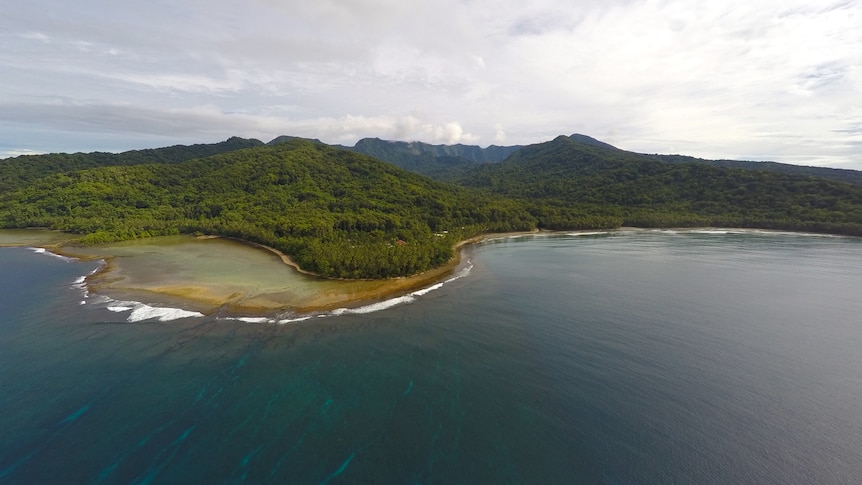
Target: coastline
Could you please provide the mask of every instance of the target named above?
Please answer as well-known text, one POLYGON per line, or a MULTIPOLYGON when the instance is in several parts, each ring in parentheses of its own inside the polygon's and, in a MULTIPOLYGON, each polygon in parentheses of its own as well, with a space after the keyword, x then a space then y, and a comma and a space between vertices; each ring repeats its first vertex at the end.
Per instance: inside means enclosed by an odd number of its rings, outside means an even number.
MULTIPOLYGON (((278 304, 268 306, 264 300, 252 305, 234 305, 229 302, 222 302, 222 306, 226 306, 228 310, 242 312, 263 312, 275 310, 290 310, 299 313, 308 313, 333 310, 345 307, 362 306, 405 295, 411 292, 432 286, 441 282, 458 268, 462 260, 462 252, 465 247, 492 239, 540 233, 535 231, 484 234, 460 241, 453 245, 453 256, 444 265, 415 275, 381 280, 329 280, 334 282, 343 281, 347 283, 361 281, 376 287, 363 290, 346 292, 334 298, 332 294, 324 294, 304 305, 288 308, 278 304)), ((314 273, 301 269, 289 256, 274 248, 262 244, 228 238, 248 246, 264 250, 276 255, 286 265, 300 273, 313 278, 325 278, 314 273)), ((169 295, 174 292, 166 291, 169 295)), ((182 296, 175 293, 174 296, 182 296)))
MULTIPOLYGON (((156 302, 193 309, 206 314, 223 313, 241 315, 271 315, 275 313, 307 314, 337 310, 358 308, 405 296, 411 293, 440 283, 453 274, 462 262, 462 252, 467 246, 493 239, 540 233, 536 231, 482 234, 453 244, 453 257, 442 266, 411 276, 380 280, 342 280, 328 279, 302 269, 287 255, 276 249, 257 243, 220 236, 201 236, 189 238, 200 241, 211 240, 230 241, 255 251, 262 251, 276 257, 280 263, 306 279, 308 284, 321 289, 301 295, 289 291, 271 292, 227 291, 223 288, 204 282, 189 282, 165 281, 154 284, 141 285, 132 280, 132 270, 127 270, 116 256, 109 255, 110 250, 99 251, 99 247, 83 248, 61 243, 46 245, 51 252, 62 256, 84 260, 102 259, 105 263, 100 270, 85 277, 85 283, 89 291, 117 300, 141 301, 150 304, 156 302)), ((209 255, 210 260, 219 255, 209 255)))
MULTIPOLYGON (((232 289, 221 282, 199 279, 193 273, 176 275, 171 270, 159 271, 171 267, 172 261, 162 261, 160 254, 144 256, 136 269, 134 265, 126 266, 128 260, 111 253, 111 247, 77 247, 46 231, 41 242, 22 240, 17 244, 4 239, 2 246, 41 247, 57 255, 83 260, 103 260, 102 268, 82 278, 87 291, 118 301, 136 301, 151 305, 167 305, 196 310, 206 315, 223 314, 247 317, 280 314, 297 315, 358 309, 402 298, 411 298, 412 294, 446 281, 461 265, 465 247, 487 241, 530 235, 577 234, 597 234, 597 231, 532 231, 483 234, 459 241, 453 245, 453 255, 447 263, 437 268, 411 276, 380 280, 342 280, 328 279, 302 269, 287 255, 273 248, 257 243, 217 236, 180 236, 187 241, 205 242, 192 251, 196 257, 213 263, 225 258, 218 247, 207 246, 206 241, 220 241, 247 254, 254 254, 256 259, 264 259, 268 269, 275 265, 291 268, 288 273, 278 273, 289 280, 284 288, 250 288, 232 289), (148 281, 135 272, 142 269, 150 273, 148 281)), ((734 229, 706 228, 662 228, 662 230, 721 231, 734 229)), ((620 227, 615 231, 652 230, 656 228, 620 227)), ((156 243, 149 238, 131 242, 142 246, 156 243)), ((175 242, 167 241, 165 247, 180 246, 175 242)), ((227 280, 235 276, 227 270, 227 280)), ((599 233, 613 233, 610 229, 599 233)))

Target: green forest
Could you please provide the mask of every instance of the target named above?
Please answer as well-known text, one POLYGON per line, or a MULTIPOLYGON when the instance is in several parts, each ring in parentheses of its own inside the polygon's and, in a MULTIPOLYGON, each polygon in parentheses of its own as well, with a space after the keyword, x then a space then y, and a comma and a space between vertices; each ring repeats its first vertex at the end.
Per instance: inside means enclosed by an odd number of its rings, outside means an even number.
POLYGON ((640 227, 674 227, 715 226, 794 230, 862 236, 862 186, 851 183, 775 170, 772 166, 761 170, 733 168, 702 163, 668 163, 652 157, 576 141, 568 137, 559 137, 553 141, 524 148, 501 163, 480 165, 452 175, 448 180, 492 194, 521 200, 537 219, 539 227, 549 229, 568 229, 585 214, 616 219, 620 225, 640 227))
POLYGON ((531 229, 535 222, 522 206, 510 199, 491 196, 434 181, 363 155, 297 139, 287 143, 240 150, 174 163, 149 163, 130 165, 110 165, 79 170, 49 170, 31 182, 0 194, 0 221, 5 228, 44 227, 80 234, 79 244, 97 244, 136 238, 183 233, 214 234, 269 245, 291 256, 303 269, 334 278, 384 278, 414 274, 443 264, 452 257, 452 246, 459 240, 479 233, 531 229))
POLYGON ((213 234, 264 244, 286 253, 303 269, 334 278, 387 278, 410 275, 439 266, 450 260, 455 242, 480 234, 541 229, 559 230, 615 228, 624 225, 646 227, 725 226, 799 230, 862 236, 862 187, 848 182, 782 171, 743 169, 635 154, 587 138, 572 136, 540 144, 497 151, 509 155, 504 161, 478 162, 475 149, 416 151, 414 161, 398 144, 390 146, 398 161, 419 171, 424 162, 435 180, 352 150, 328 146, 319 142, 285 137, 265 146, 261 141, 232 138, 220 144, 181 146, 121 153, 52 154, 0 160, 0 228, 45 227, 77 234, 76 244, 96 244, 169 234, 213 234), (472 153, 473 160, 459 161, 461 153, 472 153))

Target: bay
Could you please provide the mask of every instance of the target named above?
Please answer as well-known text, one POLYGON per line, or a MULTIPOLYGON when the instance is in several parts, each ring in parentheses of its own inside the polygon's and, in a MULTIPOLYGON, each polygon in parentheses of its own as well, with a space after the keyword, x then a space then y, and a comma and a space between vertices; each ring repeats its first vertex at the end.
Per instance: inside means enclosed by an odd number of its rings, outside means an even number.
POLYGON ((465 251, 473 269, 465 276, 403 304, 372 313, 332 315, 282 325, 248 323, 214 316, 134 323, 85 297, 76 280, 99 267, 97 262, 76 262, 21 248, 0 249, 0 483, 854 483, 862 473, 862 300, 862 243, 859 239, 753 231, 711 230, 707 231, 619 231, 590 235, 527 236, 490 241, 465 251))

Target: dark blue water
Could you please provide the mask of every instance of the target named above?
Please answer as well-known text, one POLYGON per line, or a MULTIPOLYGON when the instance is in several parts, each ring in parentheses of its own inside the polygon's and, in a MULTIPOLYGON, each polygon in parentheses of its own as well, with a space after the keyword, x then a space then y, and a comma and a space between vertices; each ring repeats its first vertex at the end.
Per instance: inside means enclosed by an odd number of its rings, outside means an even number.
POLYGON ((287 325, 257 325, 208 317, 174 321, 127 323, 122 316, 92 305, 80 305, 81 293, 69 285, 96 264, 69 262, 23 249, 0 250, 0 483, 611 483, 859 483, 862 469, 862 240, 777 234, 718 234, 637 232, 597 236, 527 237, 471 248, 472 273, 410 303, 372 314, 317 318, 287 325))

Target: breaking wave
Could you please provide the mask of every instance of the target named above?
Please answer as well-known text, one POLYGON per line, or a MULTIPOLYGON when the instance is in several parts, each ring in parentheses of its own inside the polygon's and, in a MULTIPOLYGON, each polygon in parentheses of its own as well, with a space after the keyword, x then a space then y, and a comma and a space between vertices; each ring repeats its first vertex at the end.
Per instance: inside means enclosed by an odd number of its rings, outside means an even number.
POLYGON ((340 308, 325 312, 309 314, 294 314, 286 318, 282 317, 275 318, 265 317, 228 317, 223 319, 255 324, 286 324, 299 322, 315 318, 322 318, 356 314, 368 314, 388 309, 400 305, 414 302, 419 298, 441 288, 447 284, 468 275, 473 267, 473 263, 468 260, 466 266, 453 276, 441 282, 428 287, 417 290, 407 294, 386 300, 352 308, 340 308))
POLYGON ((105 308, 110 311, 118 313, 130 312, 127 322, 138 322, 150 320, 156 320, 164 322, 185 318, 204 317, 204 314, 199 312, 167 307, 155 307, 143 303, 130 301, 111 301, 105 308))
POLYGON ((836 238, 847 237, 845 236, 832 234, 788 231, 776 230, 740 228, 696 228, 688 229, 683 228, 679 229, 652 229, 648 231, 666 234, 679 234, 683 235, 687 234, 708 235, 748 235, 771 236, 786 236, 809 237, 836 238))
POLYGON ((319 315, 322 316, 337 316, 347 314, 364 314, 371 313, 383 310, 405 303, 409 303, 415 301, 416 297, 411 294, 410 294, 355 308, 342 308, 333 310, 327 314, 319 315))
POLYGON ((70 286, 71 289, 77 290, 81 292, 83 298, 80 302, 81 306, 82 305, 86 304, 90 296, 89 288, 86 282, 87 278, 93 275, 105 267, 105 261, 100 261, 100 265, 85 275, 76 278, 70 286))
POLYGON ((326 314, 319 315, 320 317, 329 316, 337 316, 347 314, 364 314, 376 312, 414 301, 419 297, 426 295, 431 292, 441 288, 447 284, 463 277, 469 274, 473 267, 473 263, 467 260, 467 265, 454 276, 442 282, 410 293, 405 295, 359 307, 353 308, 342 308, 334 310, 326 314))
POLYGON ((311 319, 314 315, 307 315, 290 318, 279 317, 275 318, 265 317, 237 317, 221 318, 221 320, 231 320, 254 324, 286 324, 298 322, 311 319))
POLYGON ((35 253, 47 255, 67 262, 73 262, 78 259, 65 256, 51 252, 44 248, 38 247, 28 247, 28 249, 35 253))
POLYGON ((608 231, 583 231, 581 232, 570 232, 566 233, 566 235, 571 236, 588 236, 603 235, 607 235, 611 233, 608 231))

